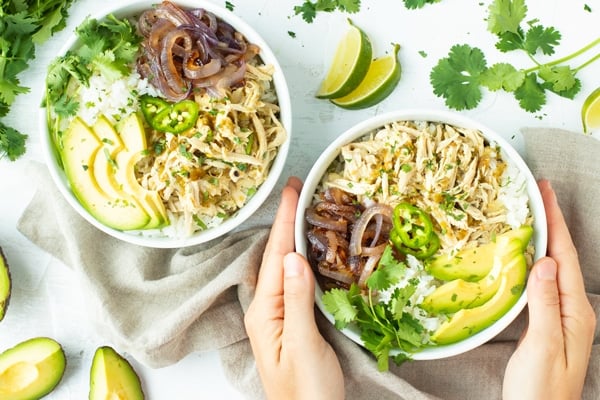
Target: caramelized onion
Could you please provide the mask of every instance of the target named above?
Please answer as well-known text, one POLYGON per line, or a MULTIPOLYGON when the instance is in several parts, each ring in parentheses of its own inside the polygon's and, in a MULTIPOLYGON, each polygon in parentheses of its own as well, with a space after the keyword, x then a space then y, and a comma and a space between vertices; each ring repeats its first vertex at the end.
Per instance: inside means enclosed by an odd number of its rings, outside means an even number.
MULTIPOLYGON (((349 246, 350 255, 361 255, 363 248, 362 243, 363 237, 369 223, 373 217, 379 214, 391 220, 392 210, 389 206, 382 204, 376 204, 367 208, 353 226, 349 246)), ((377 230, 375 233, 375 237, 379 238, 382 224, 378 224, 377 230)))
POLYGON ((221 98, 225 96, 228 89, 242 84, 246 70, 246 62, 257 56, 260 50, 258 46, 247 42, 243 35, 235 30, 232 26, 204 9, 185 10, 168 1, 164 1, 152 9, 145 11, 138 20, 138 30, 144 37, 142 44, 142 53, 137 62, 137 69, 141 76, 147 78, 168 100, 178 101, 190 96, 193 88, 205 90, 213 96, 221 98))

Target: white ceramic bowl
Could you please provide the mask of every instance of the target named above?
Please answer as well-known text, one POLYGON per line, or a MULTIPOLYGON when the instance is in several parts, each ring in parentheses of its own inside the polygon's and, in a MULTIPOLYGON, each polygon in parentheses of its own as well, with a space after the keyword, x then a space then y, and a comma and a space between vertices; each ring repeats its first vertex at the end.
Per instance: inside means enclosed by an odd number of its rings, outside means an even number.
MULTIPOLYGON (((388 123, 396 121, 425 121, 446 123, 455 126, 479 130, 489 142, 496 143, 501 147, 505 159, 517 166, 527 181, 527 192, 529 196, 529 206, 534 218, 534 230, 533 241, 535 248, 535 261, 546 254, 547 232, 545 212, 541 196, 535 179, 518 152, 497 133, 483 125, 459 114, 450 112, 414 109, 391 112, 373 117, 360 123, 343 133, 325 149, 309 172, 300 195, 296 218, 295 232, 296 250, 306 257, 307 249, 305 211, 312 203, 314 195, 322 177, 331 163, 339 154, 341 147, 388 123)), ((527 303, 526 289, 516 303, 505 315, 492 325, 476 334, 456 343, 426 348, 411 355, 413 360, 430 360, 448 357, 468 351, 485 343, 505 329, 521 312, 527 303)), ((315 300, 318 307, 330 322, 334 323, 334 318, 325 308, 322 301, 323 292, 317 283, 315 293, 315 300)), ((360 330, 350 325, 341 331, 352 340, 361 345, 360 330)), ((393 350, 392 355, 397 354, 400 350, 393 350)))
MULTIPOLYGON (((282 69, 273 52, 263 38, 248 24, 232 12, 207 1, 199 0, 177 0, 173 2, 184 8, 202 8, 214 14, 221 19, 227 22, 244 35, 248 41, 261 47, 259 55, 265 64, 274 66, 273 80, 278 99, 280 110, 279 120, 287 131, 287 140, 279 148, 277 156, 273 162, 267 178, 248 202, 231 217, 218 226, 194 234, 188 237, 172 237, 160 233, 144 234, 117 230, 106 226, 93 217, 80 203, 72 191, 64 172, 57 160, 53 148, 53 144, 48 131, 46 109, 42 108, 39 114, 39 122, 44 154, 51 176, 60 191, 68 203, 84 218, 94 226, 108 234, 124 241, 143 246, 159 248, 177 248, 189 246, 205 242, 217 238, 231 231, 239 226, 245 221, 260 207, 270 194, 277 182, 285 164, 291 140, 292 126, 291 104, 288 86, 282 69)), ((152 0, 142 0, 105 10, 102 14, 90 16, 99 20, 111 14, 120 18, 129 16, 138 15, 143 11, 151 8, 160 1, 152 0)), ((74 33, 65 44, 58 54, 64 54, 77 43, 77 38, 74 33)))

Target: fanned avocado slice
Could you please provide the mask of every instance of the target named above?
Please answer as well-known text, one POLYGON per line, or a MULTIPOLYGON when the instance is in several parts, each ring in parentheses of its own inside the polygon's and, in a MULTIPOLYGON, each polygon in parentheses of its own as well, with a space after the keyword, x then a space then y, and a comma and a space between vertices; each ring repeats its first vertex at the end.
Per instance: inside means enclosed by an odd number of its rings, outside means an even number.
POLYGON ((53 339, 45 337, 37 337, 20 343, 0 354, 0 399, 7 400, 33 400, 42 398, 56 387, 62 378, 66 365, 66 358, 61 345, 53 339))
POLYGON ((134 369, 129 362, 112 348, 108 346, 104 346, 97 349, 94 356, 91 369, 89 400, 123 399, 132 400, 144 400, 144 395, 140 380, 134 369))
POLYGON ((4 317, 9 303, 11 292, 11 278, 7 261, 0 247, 0 322, 4 317))

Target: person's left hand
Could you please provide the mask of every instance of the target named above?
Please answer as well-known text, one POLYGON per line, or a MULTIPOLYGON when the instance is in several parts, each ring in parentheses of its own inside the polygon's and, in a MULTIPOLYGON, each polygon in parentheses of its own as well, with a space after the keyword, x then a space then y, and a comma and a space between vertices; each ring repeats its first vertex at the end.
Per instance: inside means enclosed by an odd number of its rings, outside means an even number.
POLYGON ((295 213, 299 194, 302 184, 299 179, 291 177, 282 192, 281 202, 268 241, 259 273, 255 296, 245 315, 245 325, 265 392, 268 399, 344 399, 343 376, 339 362, 332 348, 319 333, 314 317, 314 277, 306 259, 294 251, 294 229, 295 213))

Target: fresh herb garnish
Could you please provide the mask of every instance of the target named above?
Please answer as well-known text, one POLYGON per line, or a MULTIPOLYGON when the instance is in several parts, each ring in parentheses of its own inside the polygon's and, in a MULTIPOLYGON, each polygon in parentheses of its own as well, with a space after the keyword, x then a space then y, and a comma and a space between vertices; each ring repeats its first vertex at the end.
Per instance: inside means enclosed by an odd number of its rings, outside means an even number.
POLYGON ((55 113, 60 117, 67 117, 75 114, 80 105, 69 94, 70 83, 74 80, 80 85, 87 86, 90 78, 94 73, 100 73, 104 76, 116 78, 129 74, 131 64, 135 61, 141 37, 136 33, 136 28, 126 19, 118 19, 110 14, 105 20, 99 21, 88 17, 76 30, 81 46, 56 59, 50 64, 46 81, 46 103, 48 107, 52 106, 55 113))
POLYGON ((403 287, 393 289, 389 302, 385 303, 376 300, 376 293, 384 290, 388 290, 400 282, 404 275, 406 266, 394 258, 391 246, 387 246, 376 269, 366 281, 367 294, 363 295, 357 284, 352 284, 349 290, 335 288, 326 292, 322 298, 325 308, 334 316, 336 328, 342 329, 352 323, 356 324, 361 332, 361 338, 366 348, 374 354, 380 371, 385 371, 389 369, 390 351, 394 349, 403 350, 400 354, 391 358, 398 364, 410 359, 409 354, 423 347, 423 336, 425 329, 416 319, 404 310, 415 291, 417 282, 411 281, 403 287))
POLYGON ((528 68, 519 68, 507 63, 501 62, 488 67, 484 53, 479 49, 466 44, 455 45, 451 48, 447 57, 440 59, 431 72, 430 79, 435 95, 444 98, 447 106, 456 110, 471 109, 478 105, 482 97, 482 87, 492 91, 502 90, 512 93, 523 109, 529 112, 539 111, 546 102, 546 91, 552 92, 560 96, 571 99, 580 91, 582 85, 576 75, 579 71, 600 58, 600 52, 575 68, 567 64, 570 60, 587 52, 600 43, 600 38, 567 56, 544 63, 537 61, 536 57, 540 54, 547 56, 553 55, 561 39, 561 33, 553 27, 546 27, 540 24, 538 20, 532 20, 524 23, 527 11, 524 0, 494 0, 488 8, 488 30, 497 37, 496 48, 502 52, 523 51, 535 64, 528 68))
POLYGON ((406 8, 411 9, 415 9, 424 7, 427 4, 432 4, 442 1, 440 0, 403 0, 406 7, 406 8))
MULTIPOLYGON (((16 97, 21 94, 29 92, 29 88, 22 85, 18 77, 20 73, 27 69, 31 60, 35 58, 35 46, 44 43, 51 36, 65 27, 68 14, 68 9, 73 0, 49 0, 45 1, 7 0, 0 0, 0 117, 7 115, 16 97)), ((8 126, 0 120, 0 157, 7 156, 12 162, 26 152, 25 143, 27 136, 8 126)))
MULTIPOLYGON (((361 0, 315 0, 314 2, 310 0, 306 0, 301 5, 293 7, 295 15, 301 15, 305 22, 312 23, 318 12, 329 12, 340 11, 350 13, 356 13, 360 10, 361 4, 361 0)), ((423 8, 425 5, 439 2, 442 0, 403 0, 406 8, 411 9, 423 8)))
POLYGON ((294 9, 295 15, 301 15, 304 20, 309 23, 312 23, 318 12, 332 12, 337 10, 350 13, 355 13, 360 10, 361 2, 360 0, 317 0, 314 2, 310 0, 305 0, 303 4, 299 6, 295 6, 294 9))

